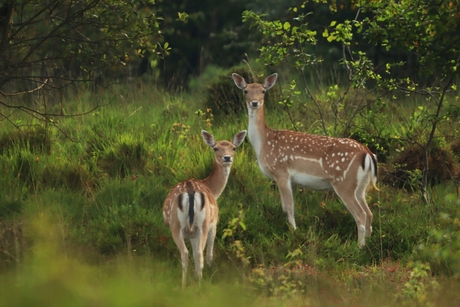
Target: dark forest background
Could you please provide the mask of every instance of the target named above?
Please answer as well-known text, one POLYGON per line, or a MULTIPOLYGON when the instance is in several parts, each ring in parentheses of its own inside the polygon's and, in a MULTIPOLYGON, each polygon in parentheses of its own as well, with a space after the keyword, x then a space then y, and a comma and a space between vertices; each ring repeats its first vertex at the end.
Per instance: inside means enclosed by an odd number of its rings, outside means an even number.
POLYGON ((386 62, 405 61, 396 74, 419 78, 419 57, 412 45, 418 43, 412 36, 416 29, 417 13, 426 15, 427 25, 420 25, 429 37, 429 25, 442 26, 448 34, 449 43, 445 42, 446 36, 437 31, 437 37, 430 42, 431 52, 442 53, 449 49, 456 50, 459 38, 458 4, 454 2, 434 1, 427 3, 420 1, 400 5, 393 1, 361 2, 360 7, 356 1, 262 1, 224 0, 220 1, 204 0, 199 2, 189 1, 98 1, 55 1, 5 0, 0 9, 0 90, 5 95, 29 91, 36 89, 58 89, 81 82, 90 82, 94 88, 147 74, 155 77, 156 83, 168 89, 187 89, 190 79, 199 75, 210 65, 226 68, 234 66, 249 58, 256 59, 259 55, 259 49, 270 42, 249 22, 243 22, 242 13, 247 10, 259 14, 264 14, 264 19, 285 22, 295 22, 301 14, 306 16, 301 22, 316 33, 317 41, 308 51, 322 59, 323 72, 329 73, 338 67, 339 60, 343 57, 341 42, 324 39, 323 32, 334 22, 354 21, 369 18, 368 23, 375 22, 373 31, 355 33, 353 49, 364 52, 372 60, 375 71, 384 72, 386 62), (400 18, 412 19, 412 24, 395 22, 396 15, 385 20, 381 18, 392 5, 407 6, 400 18), (385 39, 399 37, 403 40, 406 35, 406 42, 386 48, 385 39))

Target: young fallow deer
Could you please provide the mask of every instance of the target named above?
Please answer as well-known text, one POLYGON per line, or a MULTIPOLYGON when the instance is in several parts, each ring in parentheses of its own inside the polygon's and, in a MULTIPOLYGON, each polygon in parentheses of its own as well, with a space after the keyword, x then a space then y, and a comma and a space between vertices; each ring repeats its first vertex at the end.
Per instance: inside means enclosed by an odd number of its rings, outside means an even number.
POLYGON ((235 149, 242 144, 246 135, 246 130, 241 131, 235 135, 232 142, 223 140, 216 142, 213 135, 203 130, 202 136, 206 144, 212 148, 215 152, 215 157, 212 172, 206 179, 200 180, 192 178, 177 184, 169 193, 164 203, 163 210, 164 222, 170 227, 174 241, 179 249, 181 254, 182 268, 182 287, 185 287, 189 253, 185 244, 185 240, 190 240, 192 248, 195 265, 196 275, 200 281, 202 276, 203 264, 203 252, 206 244, 207 251, 206 260, 208 265, 210 265, 213 257, 213 248, 218 218, 218 206, 216 201, 223 191, 227 183, 233 159, 235 149))
POLYGON ((276 73, 267 77, 263 84, 253 83, 247 84, 244 78, 234 73, 232 77, 237 87, 244 91, 249 118, 248 137, 256 153, 259 166, 262 172, 277 183, 281 198, 283 210, 287 213, 289 223, 295 228, 294 210, 292 184, 298 184, 314 190, 320 190, 333 189, 343 202, 356 221, 358 232, 358 245, 362 248, 365 244, 365 237, 371 235, 372 229, 372 214, 365 199, 367 187, 371 184, 375 189, 377 180, 377 160, 375 155, 365 146, 352 139, 321 136, 286 130, 275 130, 268 127, 265 122, 264 115, 264 96, 267 90, 274 86, 277 79, 276 73))

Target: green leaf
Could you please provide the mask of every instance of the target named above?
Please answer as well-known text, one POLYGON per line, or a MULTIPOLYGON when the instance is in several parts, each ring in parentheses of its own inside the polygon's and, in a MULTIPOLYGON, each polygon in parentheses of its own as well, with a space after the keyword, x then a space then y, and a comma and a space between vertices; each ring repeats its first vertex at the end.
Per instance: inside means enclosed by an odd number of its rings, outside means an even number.
POLYGON ((330 42, 334 41, 336 38, 336 36, 332 35, 331 35, 327 37, 327 41, 330 42))
POLYGON ((178 15, 178 20, 183 21, 181 22, 186 22, 188 19, 189 15, 185 12, 179 12, 177 13, 178 15))

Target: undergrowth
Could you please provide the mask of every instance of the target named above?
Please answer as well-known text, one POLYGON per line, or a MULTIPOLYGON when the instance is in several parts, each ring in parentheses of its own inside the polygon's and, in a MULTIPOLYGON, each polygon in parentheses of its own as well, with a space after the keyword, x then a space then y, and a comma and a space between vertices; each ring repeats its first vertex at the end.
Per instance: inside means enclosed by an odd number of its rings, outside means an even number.
MULTIPOLYGON (((2 292, 10 294, 0 303, 9 306, 29 304, 19 293, 24 291, 49 303, 49 291, 58 284, 60 296, 54 297, 57 307, 75 300, 84 304, 113 305, 117 298, 142 306, 160 302, 166 306, 193 301, 199 295, 192 290, 178 291, 180 268, 179 253, 162 218, 162 206, 167 193, 177 182, 193 177, 201 179, 207 176, 212 166, 212 154, 201 140, 200 132, 204 129, 214 134, 217 139, 230 139, 236 132, 248 128, 246 115, 214 117, 213 110, 203 102, 202 94, 171 95, 142 86, 135 91, 125 91, 122 99, 107 98, 106 106, 85 117, 67 118, 59 123, 61 129, 18 129, 2 125, 0 158, 1 184, 3 191, 0 195, 0 269, 7 274, 0 279, 2 292), (8 278, 17 282, 8 284, 8 278), (121 292, 131 294, 121 297, 121 292)), ((287 222, 276 185, 260 173, 252 146, 247 140, 237 151, 228 184, 219 200, 220 212, 215 251, 215 265, 207 269, 201 298, 226 305, 217 295, 227 283, 232 283, 224 297, 240 300, 241 306, 258 304, 278 306, 290 304, 308 306, 324 305, 367 306, 372 302, 383 306, 391 303, 412 306, 427 306, 445 302, 455 294, 441 294, 455 286, 460 275, 459 209, 458 184, 444 181, 432 187, 432 204, 422 204, 416 189, 404 190, 381 184, 379 190, 368 193, 368 202, 374 214, 373 233, 364 249, 357 249, 356 224, 348 211, 334 194, 296 188, 294 192, 297 230, 292 230, 287 222), (231 295, 233 291, 240 293, 242 286, 247 295, 231 295)), ((279 108, 267 110, 266 120, 272 127, 289 128, 289 116, 279 108)), ((92 105, 90 96, 75 97, 80 108, 92 105)), ((309 110, 298 107, 296 117, 309 110)), ((392 154, 391 149, 381 153, 392 154)))

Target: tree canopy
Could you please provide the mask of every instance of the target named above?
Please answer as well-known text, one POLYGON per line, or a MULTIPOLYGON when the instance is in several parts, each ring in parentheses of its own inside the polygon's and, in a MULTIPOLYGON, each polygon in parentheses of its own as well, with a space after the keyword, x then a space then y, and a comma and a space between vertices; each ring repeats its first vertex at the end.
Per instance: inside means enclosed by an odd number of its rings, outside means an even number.
POLYGON ((0 9, 0 93, 2 100, 8 97, 41 89, 61 88, 76 81, 86 81, 107 73, 107 69, 116 65, 125 65, 132 58, 142 58, 148 54, 153 57, 162 56, 168 49, 161 45, 162 35, 153 0, 117 1, 84 0, 78 1, 49 0, 45 1, 19 0, 7 0, 0 9))

